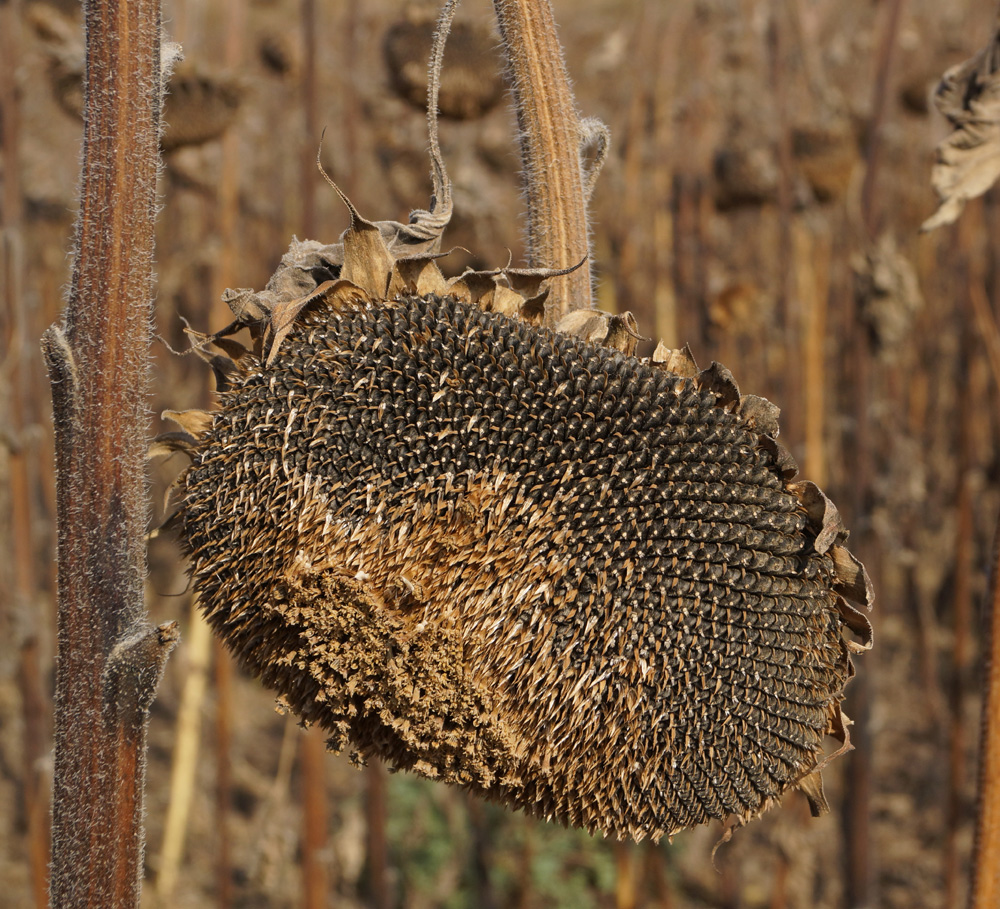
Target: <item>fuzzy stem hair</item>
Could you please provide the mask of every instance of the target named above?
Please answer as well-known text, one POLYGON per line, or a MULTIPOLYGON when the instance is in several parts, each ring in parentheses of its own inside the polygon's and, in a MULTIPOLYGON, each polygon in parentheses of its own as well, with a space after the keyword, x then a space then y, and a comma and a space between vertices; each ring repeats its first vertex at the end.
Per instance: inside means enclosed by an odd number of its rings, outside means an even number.
POLYGON ((155 628, 147 623, 143 602, 148 493, 144 466, 148 437, 148 355, 151 333, 155 196, 163 76, 159 0, 135 0, 129 3, 89 0, 84 5, 86 48, 83 167, 72 280, 63 324, 50 327, 42 342, 51 380, 56 444, 58 551, 58 653, 55 698, 55 749, 51 907, 138 907, 143 848, 142 811, 148 710, 167 655, 178 637, 173 623, 155 628))
MULTIPOLYGON (((589 141, 581 128, 549 0, 493 0, 507 58, 520 133, 520 142, 527 207, 528 261, 532 267, 565 268, 579 264, 588 256, 589 236, 585 187, 579 149, 589 141)), ((568 311, 592 306, 590 268, 585 265, 567 275, 551 279, 545 322, 552 326, 568 311)))

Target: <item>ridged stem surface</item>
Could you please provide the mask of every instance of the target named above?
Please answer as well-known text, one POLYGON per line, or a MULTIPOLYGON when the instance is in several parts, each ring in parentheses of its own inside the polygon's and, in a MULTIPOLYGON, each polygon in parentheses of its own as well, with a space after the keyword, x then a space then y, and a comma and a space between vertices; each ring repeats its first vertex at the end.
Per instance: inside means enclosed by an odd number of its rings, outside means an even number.
MULTIPOLYGON (((531 266, 563 268, 579 264, 588 253, 589 243, 587 212, 580 159, 581 129, 549 0, 493 0, 508 62, 518 119, 528 221, 528 253, 531 266)), ((590 263, 585 264, 567 276, 551 279, 545 319, 552 325, 569 310, 591 306, 590 263)))
POLYGON ((145 475, 148 420, 147 401, 155 199, 161 83, 159 0, 85 2, 86 48, 83 173, 71 291, 63 325, 50 327, 42 341, 52 385, 56 445, 59 588, 51 900, 52 907, 137 907, 143 846, 142 815, 146 717, 163 664, 176 638, 175 625, 153 628, 146 623, 143 596, 148 500, 145 475))

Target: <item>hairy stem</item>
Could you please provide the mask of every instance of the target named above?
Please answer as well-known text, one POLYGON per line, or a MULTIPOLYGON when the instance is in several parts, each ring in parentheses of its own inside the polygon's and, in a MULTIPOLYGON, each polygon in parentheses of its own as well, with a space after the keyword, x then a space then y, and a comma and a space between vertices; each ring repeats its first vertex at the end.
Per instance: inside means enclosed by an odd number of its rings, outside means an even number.
MULTIPOLYGON (((528 264, 537 267, 563 268, 579 264, 588 255, 589 241, 587 210, 580 148, 586 141, 576 109, 549 0, 493 0, 508 61, 518 120, 528 214, 528 264)), ((545 319, 550 326, 569 310, 592 306, 590 269, 587 264, 570 274, 551 279, 545 319)))
POLYGON ((59 589, 51 898, 52 907, 138 907, 143 838, 142 823, 146 719, 165 660, 177 637, 174 624, 153 628, 146 623, 143 602, 147 500, 145 463, 153 249, 161 80, 159 0, 135 0, 129 3, 89 0, 84 5, 87 48, 83 168, 72 283, 63 326, 51 326, 42 340, 52 386, 56 450, 59 589))

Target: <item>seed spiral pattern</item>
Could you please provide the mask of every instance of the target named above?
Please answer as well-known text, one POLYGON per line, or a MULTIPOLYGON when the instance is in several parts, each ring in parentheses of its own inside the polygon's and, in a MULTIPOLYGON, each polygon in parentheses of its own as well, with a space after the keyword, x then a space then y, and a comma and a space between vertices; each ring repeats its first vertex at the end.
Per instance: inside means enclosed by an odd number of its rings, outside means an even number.
POLYGON ((852 672, 850 653, 868 647, 868 624, 848 601, 868 605, 865 571, 845 549, 837 511, 812 484, 793 482, 794 468, 733 384, 715 369, 689 375, 448 296, 405 293, 389 301, 356 296, 305 310, 270 361, 258 354, 241 357, 180 482, 184 497, 177 517, 201 607, 236 654, 306 720, 327 729, 331 746, 450 782, 541 816, 623 837, 663 836, 713 818, 749 820, 795 785, 822 807, 817 769, 827 733, 844 739, 843 687, 852 672))

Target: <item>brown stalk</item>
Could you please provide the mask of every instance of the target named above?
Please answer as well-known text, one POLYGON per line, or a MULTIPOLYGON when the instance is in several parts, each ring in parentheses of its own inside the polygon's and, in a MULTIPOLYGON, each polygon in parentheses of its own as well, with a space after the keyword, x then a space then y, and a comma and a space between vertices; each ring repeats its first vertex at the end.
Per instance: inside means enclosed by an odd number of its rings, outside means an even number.
MULTIPOLYGON (((967 733, 963 706, 968 689, 973 649, 972 628, 975 533, 973 475, 975 464, 975 426, 979 416, 979 401, 985 392, 984 383, 980 381, 983 363, 975 354, 975 331, 973 314, 969 310, 971 301, 959 310, 961 322, 961 349, 968 352, 958 383, 960 388, 956 448, 956 512, 954 574, 952 587, 953 667, 948 697, 948 728, 949 762, 947 821, 945 836, 945 897, 948 905, 958 905, 962 874, 959 838, 964 818, 964 792, 967 773, 966 749, 967 733)), ((974 298, 976 289, 984 284, 981 261, 976 255, 976 239, 983 229, 983 222, 970 211, 960 223, 955 239, 956 261, 963 263, 969 297, 974 298)), ((974 213, 981 214, 981 206, 975 206, 974 213)))
POLYGON ((866 152, 866 167, 861 196, 862 222, 870 240, 878 234, 880 217, 876 196, 877 181, 882 155, 882 131, 890 96, 890 80, 894 53, 898 40, 899 25, 906 0, 889 0, 887 18, 878 50, 871 116, 869 122, 868 146, 866 152))
MULTIPOLYGON (((215 737, 215 762, 216 778, 214 807, 216 819, 217 852, 215 857, 216 893, 217 905, 222 909, 231 905, 233 897, 231 865, 230 811, 231 801, 231 680, 232 668, 229 656, 217 638, 213 638, 214 678, 216 690, 215 737)), ((241 165, 239 125, 234 125, 225 132, 222 139, 221 177, 218 198, 218 229, 222 242, 215 278, 216 284, 213 300, 220 301, 222 290, 236 283, 238 266, 243 250, 239 212, 241 165)), ((226 0, 227 31, 223 49, 225 65, 229 72, 238 72, 242 64, 246 29, 247 5, 239 0, 226 0)))
POLYGON ((656 45, 661 54, 653 97, 653 143, 656 150, 656 161, 651 179, 653 211, 652 215, 653 295, 655 314, 655 335, 669 347, 679 347, 677 294, 672 275, 672 263, 674 244, 674 223, 671 202, 671 195, 676 163, 670 153, 673 143, 673 110, 676 94, 678 48, 683 30, 683 22, 678 22, 672 5, 658 24, 656 45))
MULTIPOLYGON (((777 257, 779 262, 792 262, 794 254, 793 168, 791 132, 789 123, 788 70, 788 24, 780 12, 775 12, 771 19, 769 33, 770 69, 771 86, 777 118, 776 156, 778 164, 777 203, 778 227, 777 257)), ((778 307, 781 315, 784 346, 788 353, 784 366, 784 380, 782 388, 782 430, 797 441, 801 436, 801 406, 802 363, 797 355, 801 328, 800 301, 795 291, 793 269, 780 268, 778 280, 778 307)))
POLYGON ((148 429, 147 398, 158 137, 162 93, 160 11, 158 0, 138 0, 125 4, 91 0, 84 5, 87 50, 82 184, 71 289, 63 324, 49 327, 42 342, 51 380, 56 447, 59 588, 51 906, 138 906, 143 847, 142 809, 148 713, 166 658, 178 638, 175 623, 151 627, 143 605, 148 498, 145 465, 148 429))
POLYGON ((966 770, 963 706, 971 654, 970 628, 971 624, 974 520, 973 515, 973 491, 971 485, 971 403, 967 403, 967 389, 961 396, 959 423, 959 458, 956 535, 956 559, 952 601, 954 634, 953 657, 953 674, 950 686, 948 710, 949 756, 948 802, 945 858, 945 889, 947 905, 957 905, 961 864, 959 838, 963 821, 963 794, 966 770))
POLYGON ((216 906, 220 909, 227 909, 233 903, 233 879, 231 871, 231 839, 229 829, 229 813, 231 802, 231 763, 230 759, 232 702, 232 659, 218 638, 213 636, 213 650, 215 670, 214 679, 216 690, 216 778, 215 809, 217 821, 216 890, 216 906))
MULTIPOLYGON (((993 560, 990 596, 984 605, 983 623, 985 658, 979 749, 976 824, 968 905, 970 909, 987 909, 1000 904, 1000 519, 999 517, 993 545, 993 560)), ((970 282, 971 297, 980 333, 987 349, 996 390, 1000 388, 1000 331, 983 283, 970 282)), ((988 233, 996 250, 997 236, 994 220, 988 233)), ((995 205, 988 209, 995 212, 995 205)))
MULTIPOLYGON (((493 0, 508 62, 518 121, 527 206, 527 240, 529 264, 535 267, 564 268, 580 264, 588 254, 589 240, 587 210, 580 154, 583 137, 549 0, 493 0)), ((545 313, 550 326, 569 310, 592 307, 590 268, 587 263, 566 276, 552 279, 545 313)))
MULTIPOLYGON (((302 797, 303 820, 302 839, 304 905, 309 909, 321 909, 327 905, 328 876, 323 856, 327 843, 327 815, 325 769, 325 738, 320 729, 312 729, 301 741, 300 761, 303 778, 302 797)), ((315 146, 320 134, 319 122, 317 78, 318 38, 316 0, 303 0, 301 14, 304 57, 302 76, 302 100, 305 126, 300 173, 302 205, 302 231, 305 236, 312 237, 318 233, 315 193, 317 170, 315 163, 315 146)))
POLYGON ((2 206, 0 210, 0 294, 8 303, 9 330, 2 334, 3 349, 10 352, 2 366, 9 377, 8 406, 4 419, 13 440, 9 457, 10 513, 9 534, 14 593, 3 608, 10 623, 20 622, 27 628, 19 644, 18 686, 21 694, 23 729, 23 802, 34 905, 40 909, 47 904, 49 849, 47 788, 40 767, 48 746, 48 701, 43 686, 38 629, 40 625, 32 528, 34 521, 33 494, 39 477, 31 465, 39 460, 23 438, 29 414, 41 410, 35 407, 35 383, 28 369, 35 364, 28 357, 29 313, 24 301, 25 254, 23 241, 24 211, 20 165, 20 122, 17 83, 21 5, 9 2, 0 5, 0 58, 6 62, 0 69, 0 139, 4 172, 2 206))
MULTIPOLYGON (((872 844, 871 798, 874 791, 871 728, 871 709, 875 696, 874 686, 875 660, 867 660, 866 670, 852 681, 846 713, 855 720, 851 730, 851 740, 855 749, 849 756, 843 819, 846 902, 852 906, 875 906, 877 872, 872 844)), ((852 516, 856 525, 869 512, 873 486, 875 441, 870 405, 875 396, 872 357, 867 329, 860 311, 860 303, 856 300, 852 323, 849 327, 852 351, 853 392, 856 428, 854 443, 852 516)), ((870 532, 863 526, 851 536, 860 539, 856 550, 873 577, 877 577, 876 548, 870 532)))
MULTIPOLYGON (((977 416, 976 403, 989 396, 988 379, 970 363, 965 372, 966 387, 961 396, 958 540, 956 545, 955 622, 955 673, 950 708, 955 729, 952 744, 952 778, 948 841, 948 892, 957 906, 959 859, 954 845, 964 768, 960 719, 962 691, 967 691, 976 629, 972 621, 973 598, 971 588, 974 565, 973 491, 970 479, 977 416)), ((997 605, 1000 592, 996 571, 1000 568, 1000 526, 994 544, 993 574, 990 583, 990 597, 985 601, 983 625, 984 673, 979 745, 979 771, 976 801, 976 821, 967 904, 970 909, 982 909, 1000 904, 1000 620, 997 605)), ((1000 333, 986 291, 986 278, 979 258, 969 269, 968 290, 972 313, 965 316, 963 349, 974 350, 976 333, 982 338, 993 379, 1000 388, 1000 333)), ((975 237, 989 227, 967 214, 959 226, 959 237, 966 242, 970 257, 975 237)))
POLYGON ((493 864, 493 846, 490 825, 482 801, 474 797, 465 798, 471 838, 470 849, 470 859, 472 878, 472 891, 474 904, 481 909, 497 909, 497 900, 490 880, 490 870, 493 864))
POLYGON ((827 312, 830 282, 830 265, 832 254, 832 241, 826 233, 814 237, 802 219, 796 219, 793 229, 793 239, 796 288, 803 310, 803 328, 800 341, 803 372, 803 417, 805 446, 804 473, 820 486, 827 482, 825 433, 826 395, 826 361, 824 345, 827 335, 827 312))
POLYGON ((387 773, 382 763, 377 760, 371 760, 366 771, 367 782, 366 805, 368 867, 371 904, 375 909, 387 909, 391 905, 388 876, 388 857, 386 831, 386 801, 387 773))
POLYGON ((168 803, 155 885, 158 904, 164 907, 173 906, 173 895, 184 856, 184 849, 190 808, 195 796, 202 722, 201 717, 211 652, 211 633, 207 623, 198 613, 197 606, 192 603, 191 620, 186 633, 185 653, 187 660, 184 685, 175 728, 168 803))
POLYGON ((639 868, 637 867, 638 853, 634 844, 619 841, 614 844, 614 851, 616 868, 615 891, 615 909, 634 909, 638 904, 638 874, 639 868))
POLYGON ((975 838, 972 861, 972 877, 968 904, 970 909, 989 909, 1000 904, 1000 577, 1000 522, 998 522, 994 543, 994 557, 990 598, 986 608, 987 643, 985 693, 982 708, 982 724, 979 755, 978 806, 975 838))
MULTIPOLYGON (((649 100, 647 91, 640 86, 633 95, 628 110, 624 135, 624 149, 622 166, 624 187, 622 195, 619 224, 620 236, 617 259, 619 280, 617 312, 634 311, 637 304, 641 304, 649 298, 636 286, 646 252, 644 233, 634 229, 633 225, 640 223, 642 202, 646 189, 642 185, 641 174, 645 141, 645 115, 649 100)), ((639 324, 650 324, 646 314, 638 313, 639 324)))
POLYGON ((302 858, 304 905, 307 909, 324 909, 327 905, 328 876, 324 854, 327 842, 327 821, 326 788, 324 773, 326 752, 324 735, 321 729, 313 728, 302 737, 300 743, 300 757, 303 780, 301 795, 303 805, 302 858))
POLYGON ((694 343, 702 342, 705 337, 705 324, 703 300, 699 293, 699 275, 701 252, 697 239, 700 233, 700 200, 702 191, 699 177, 678 171, 674 176, 672 205, 673 211, 673 281, 676 299, 689 301, 689 305, 676 309, 677 338, 691 338, 694 343))

